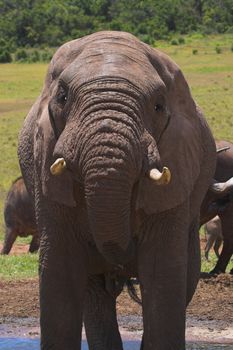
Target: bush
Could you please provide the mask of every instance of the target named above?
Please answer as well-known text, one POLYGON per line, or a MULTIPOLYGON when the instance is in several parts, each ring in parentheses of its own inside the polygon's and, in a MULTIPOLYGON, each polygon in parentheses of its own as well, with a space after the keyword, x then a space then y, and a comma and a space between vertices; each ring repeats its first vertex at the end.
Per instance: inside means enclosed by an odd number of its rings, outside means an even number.
POLYGON ((16 52, 15 57, 15 61, 33 63, 42 61, 45 62, 49 62, 51 59, 53 55, 53 51, 55 50, 50 49, 46 49, 42 50, 36 49, 30 50, 32 49, 18 49, 16 52))
POLYGON ((172 39, 171 41, 171 45, 178 45, 178 41, 176 39, 172 39))
POLYGON ((154 39, 148 34, 139 34, 138 36, 140 40, 144 42, 149 45, 152 45, 152 47, 154 43, 154 39))
POLYGON ((231 34, 233 34, 233 26, 230 26, 226 31, 226 33, 231 34))
POLYGON ((41 60, 44 62, 49 62, 52 58, 53 54, 50 52, 46 50, 44 51, 42 51, 41 56, 41 60))
POLYGON ((233 43, 231 46, 231 50, 233 53, 233 43))
POLYGON ((11 52, 10 47, 8 42, 7 44, 7 41, 2 38, 0 38, 0 63, 8 63, 12 61, 11 52))
POLYGON ((183 37, 179 37, 178 40, 179 44, 185 44, 185 39, 183 37))
POLYGON ((7 43, 5 39, 1 38, 0 39, 0 48, 3 49, 1 48, 6 48, 7 47, 7 43))
POLYGON ((202 39, 205 37, 204 33, 198 32, 192 32, 194 33, 190 33, 189 36, 191 39, 199 39, 197 40, 202 39))
POLYGON ((217 54, 221 54, 222 52, 222 50, 220 46, 218 44, 215 48, 215 50, 217 54))
POLYGON ((10 53, 7 49, 3 49, 0 53, 0 63, 8 63, 12 61, 12 58, 10 53))
POLYGON ((40 55, 38 51, 39 50, 34 50, 34 52, 33 50, 29 56, 29 61, 32 62, 36 62, 40 61, 40 55))
POLYGON ((192 51, 193 55, 197 55, 198 54, 198 50, 197 49, 193 49, 192 51))
POLYGON ((29 56, 27 52, 23 49, 19 49, 18 51, 17 49, 15 56, 15 60, 18 61, 25 62, 29 60, 29 56))

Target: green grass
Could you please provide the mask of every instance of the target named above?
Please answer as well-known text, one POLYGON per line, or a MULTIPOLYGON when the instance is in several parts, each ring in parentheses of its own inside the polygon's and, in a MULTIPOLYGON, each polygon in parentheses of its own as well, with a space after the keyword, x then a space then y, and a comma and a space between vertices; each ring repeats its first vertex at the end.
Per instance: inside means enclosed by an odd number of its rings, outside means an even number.
POLYGON ((1 106, 3 102, 8 102, 14 103, 26 101, 33 102, 35 98, 38 94, 41 89, 47 68, 47 64, 1 64, 0 94, 1 98, 1 106))
MULTIPOLYGON (((202 108, 214 135, 218 139, 227 139, 233 141, 233 53, 231 50, 233 39, 232 35, 206 37, 199 34, 185 37, 185 44, 175 46, 171 45, 166 42, 156 42, 156 47, 169 55, 182 69, 191 89, 193 97, 202 108), (223 53, 217 55, 215 47, 219 45, 223 53), (197 53, 193 55, 193 49, 197 49, 197 53)), ((0 179, 0 240, 3 240, 3 217, 2 212, 6 193, 12 182, 20 173, 17 157, 17 144, 18 134, 24 119, 31 106, 40 92, 42 87, 47 68, 47 64, 0 64, 0 144, 1 156, 0 179)), ((30 276, 36 273, 37 255, 25 255, 17 257, 1 257, 0 268, 5 272, 0 272, 0 276, 18 277, 25 273, 25 276, 30 276)), ((210 266, 207 262, 203 261, 203 269, 209 271, 214 263, 210 266)), ((19 239, 18 242, 25 243, 25 240, 19 239)))
MULTIPOLYGON (((217 258, 214 252, 211 250, 209 254, 209 261, 206 260, 202 251, 201 264, 201 268, 202 272, 208 272, 212 270, 215 266, 217 262, 217 258)), ((226 272, 229 272, 233 267, 233 259, 231 259, 231 260, 227 267, 226 272)))
POLYGON ((15 255, 1 256, 0 254, 0 281, 2 278, 7 279, 12 279, 29 278, 37 276, 38 272, 38 254, 20 254, 22 255, 14 256, 15 255))

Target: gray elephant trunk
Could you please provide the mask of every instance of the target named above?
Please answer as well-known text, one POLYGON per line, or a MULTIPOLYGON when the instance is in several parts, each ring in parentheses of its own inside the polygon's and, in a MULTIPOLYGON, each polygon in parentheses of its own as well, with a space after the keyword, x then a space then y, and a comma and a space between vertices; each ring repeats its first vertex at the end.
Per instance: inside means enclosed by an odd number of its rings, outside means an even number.
POLYGON ((108 261, 114 264, 123 264, 130 260, 133 256, 134 249, 130 229, 130 212, 132 192, 133 186, 139 177, 141 169, 142 159, 140 142, 139 138, 135 137, 135 132, 124 123, 124 117, 120 112, 112 111, 112 117, 104 118, 98 122, 98 126, 95 126, 95 134, 92 139, 90 148, 87 141, 80 157, 82 173, 82 177, 84 180, 86 201, 90 225, 91 230, 98 249, 108 261))
POLYGON ((122 179, 116 177, 115 179, 111 176, 109 176, 94 179, 86 178, 86 197, 90 226, 98 249, 105 257, 108 261, 114 264, 125 264, 133 255, 133 246, 131 238, 130 225, 130 201, 132 188, 132 184, 126 182, 122 179))

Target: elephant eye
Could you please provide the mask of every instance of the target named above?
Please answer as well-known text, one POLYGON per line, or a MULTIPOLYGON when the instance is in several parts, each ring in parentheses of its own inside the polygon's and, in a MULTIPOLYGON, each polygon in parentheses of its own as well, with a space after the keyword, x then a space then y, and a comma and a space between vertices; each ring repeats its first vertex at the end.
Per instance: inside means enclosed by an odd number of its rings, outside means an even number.
POLYGON ((156 104, 154 108, 156 112, 163 112, 164 110, 164 106, 161 104, 156 104))
POLYGON ((61 86, 58 91, 57 96, 56 98, 58 103, 59 103, 63 108, 66 103, 68 98, 68 89, 65 88, 61 86))

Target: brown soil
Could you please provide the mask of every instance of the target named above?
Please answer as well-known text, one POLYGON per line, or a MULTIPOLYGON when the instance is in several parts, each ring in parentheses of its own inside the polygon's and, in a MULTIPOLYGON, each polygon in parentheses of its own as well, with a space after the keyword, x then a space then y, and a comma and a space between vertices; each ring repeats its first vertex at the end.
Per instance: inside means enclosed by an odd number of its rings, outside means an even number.
MULTIPOLYGON (((195 295, 187 311, 188 320, 195 320, 195 322, 204 322, 207 327, 211 332, 217 329, 216 327, 220 325, 220 330, 227 330, 227 341, 233 344, 233 276, 228 274, 222 274, 216 277, 211 277, 206 274, 201 278, 195 295), (211 330, 211 325, 214 322, 213 330, 211 330)), ((14 318, 22 318, 33 317, 38 318, 39 314, 38 291, 38 278, 12 281, 0 281, 0 324, 4 324, 8 320, 14 318)), ((142 330, 141 313, 141 307, 128 297, 127 291, 123 291, 118 299, 117 306, 119 319, 124 319, 122 326, 129 330, 142 330)), ((18 253, 17 247, 14 253, 18 253)), ((191 327, 196 326, 193 323, 191 327)), ((20 247, 20 252, 23 250, 20 247)))
MULTIPOLYGON (((199 283, 197 290, 193 299, 188 308, 188 315, 197 317, 201 319, 216 320, 228 320, 229 323, 233 325, 233 302, 232 298, 233 294, 233 276, 225 274, 221 274, 215 278, 202 278, 199 283)), ((12 281, 0 281, 0 317, 7 317, 11 316, 20 317, 39 317, 38 290, 38 278, 34 278, 32 279, 28 279, 12 281)), ((141 307, 136 303, 132 301, 128 295, 127 291, 123 291, 118 300, 117 306, 119 315, 141 315, 141 307)))
POLYGON ((228 321, 233 327, 233 298, 232 300, 233 292, 233 275, 226 274, 222 274, 215 277, 210 278, 207 273, 206 275, 203 274, 193 299, 188 308, 188 315, 192 315, 210 320, 215 320, 228 321))

